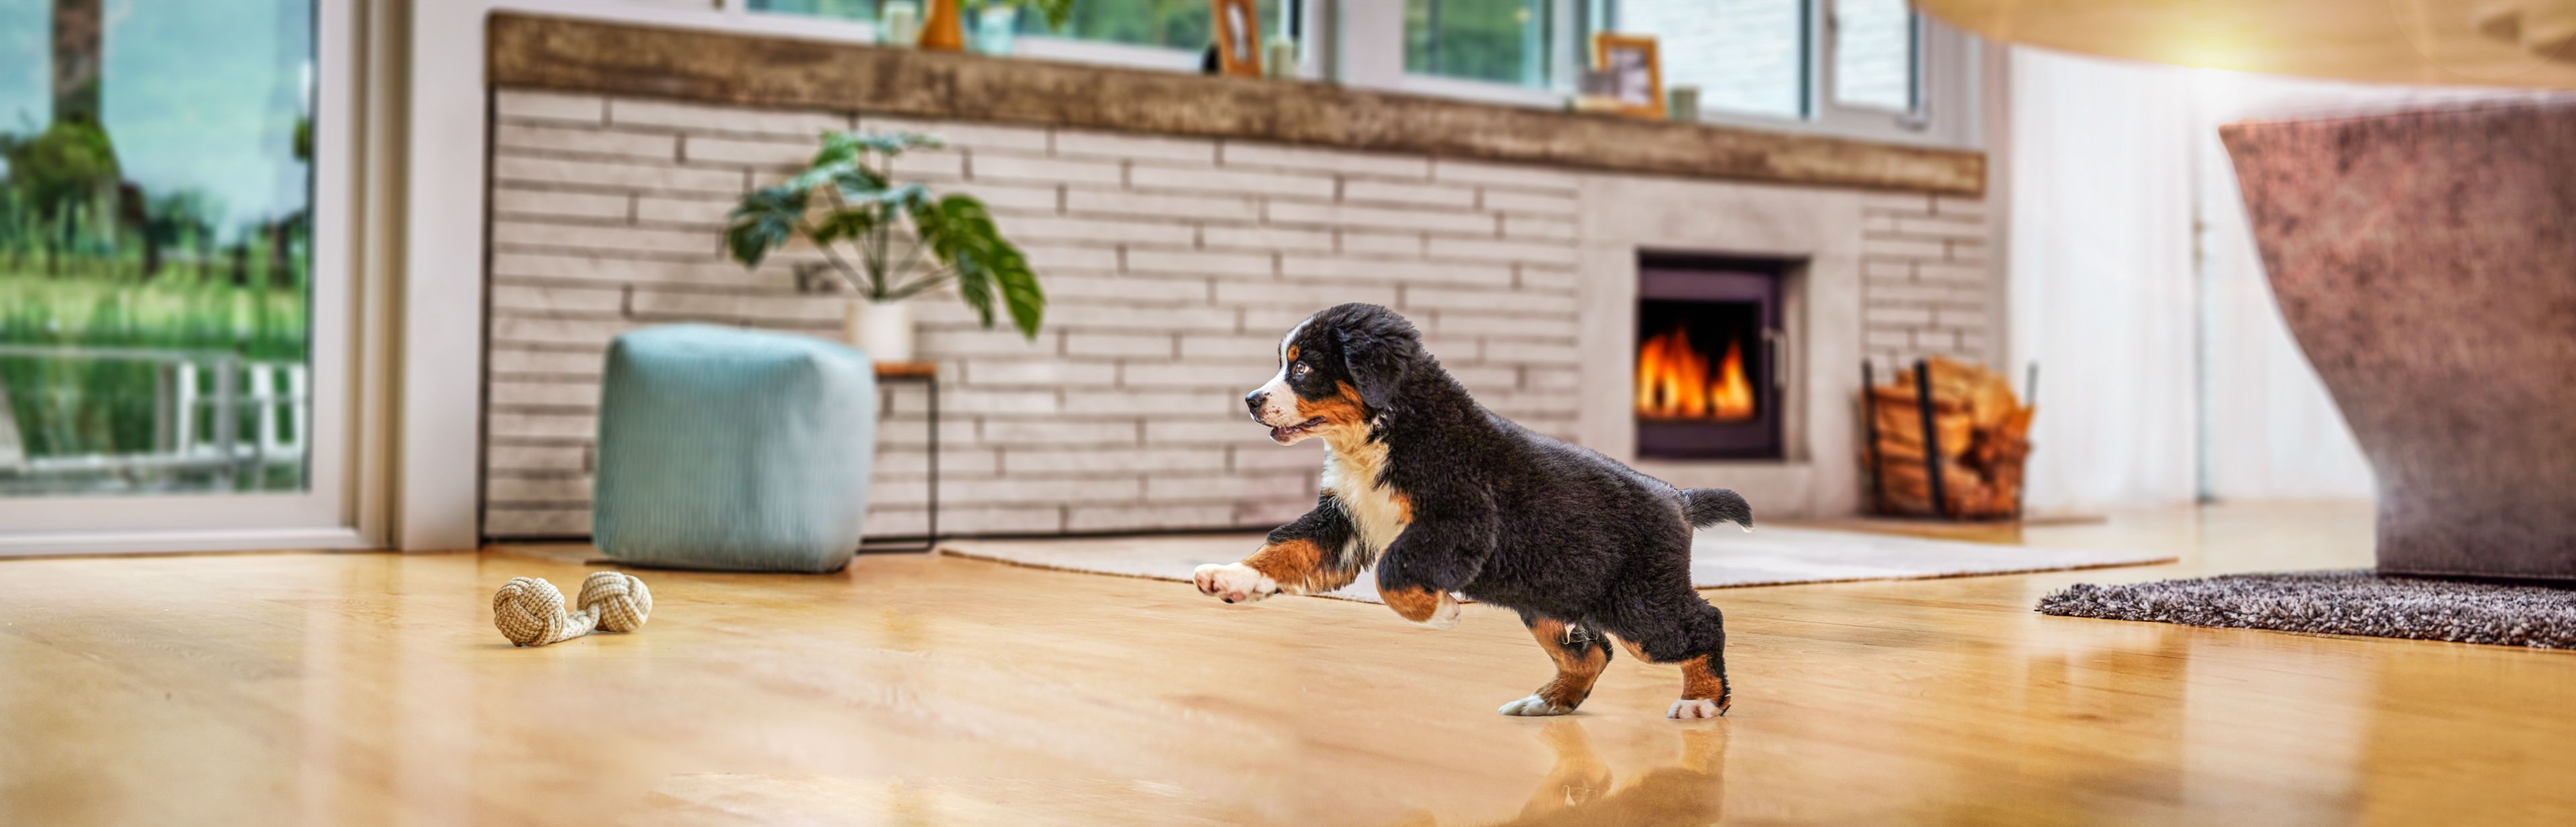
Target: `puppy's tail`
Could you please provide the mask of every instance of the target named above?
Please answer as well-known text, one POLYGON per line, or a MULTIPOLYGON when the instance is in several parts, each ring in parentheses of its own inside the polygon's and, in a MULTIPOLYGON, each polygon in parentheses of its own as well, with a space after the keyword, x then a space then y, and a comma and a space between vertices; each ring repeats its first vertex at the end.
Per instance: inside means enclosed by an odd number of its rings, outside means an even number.
POLYGON ((1680 491, 1683 512, 1688 522, 1696 528, 1706 528, 1721 522, 1733 522, 1748 531, 1753 527, 1752 508, 1744 498, 1730 489, 1712 488, 1694 488, 1680 491))

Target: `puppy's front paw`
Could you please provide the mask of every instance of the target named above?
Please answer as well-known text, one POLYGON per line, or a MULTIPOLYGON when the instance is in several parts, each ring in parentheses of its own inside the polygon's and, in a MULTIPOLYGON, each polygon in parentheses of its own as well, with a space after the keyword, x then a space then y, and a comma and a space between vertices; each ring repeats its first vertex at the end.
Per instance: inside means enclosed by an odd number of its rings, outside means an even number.
POLYGON ((1279 591, 1276 582, 1258 571, 1240 563, 1226 564, 1204 564, 1197 567, 1194 573, 1194 582, 1200 592, 1223 600, 1228 603, 1249 603, 1264 599, 1279 591))
POLYGON ((1574 711, 1573 707, 1556 705, 1535 694, 1509 702, 1498 708, 1497 712, 1504 715, 1536 717, 1565 715, 1574 711))
POLYGON ((1705 719, 1722 717, 1729 708, 1714 699, 1685 699, 1676 700, 1668 710, 1667 717, 1674 719, 1705 719))
POLYGON ((1461 613, 1461 605, 1456 598, 1446 593, 1441 593, 1431 617, 1418 622, 1419 625, 1436 630, 1450 630, 1458 624, 1461 613))

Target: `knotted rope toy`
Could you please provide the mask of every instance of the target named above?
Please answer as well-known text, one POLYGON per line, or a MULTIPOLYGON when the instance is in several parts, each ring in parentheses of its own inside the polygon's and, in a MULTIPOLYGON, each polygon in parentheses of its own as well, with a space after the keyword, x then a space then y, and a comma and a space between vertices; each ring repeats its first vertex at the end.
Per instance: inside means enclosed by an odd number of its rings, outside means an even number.
POLYGON ((653 604, 650 592, 640 580, 621 572, 601 571, 588 574, 580 591, 576 611, 566 611, 564 595, 551 583, 541 578, 517 577, 507 582, 494 596, 493 611, 495 626, 516 646, 541 646, 591 634, 594 629, 615 632, 634 632, 646 623, 653 604))

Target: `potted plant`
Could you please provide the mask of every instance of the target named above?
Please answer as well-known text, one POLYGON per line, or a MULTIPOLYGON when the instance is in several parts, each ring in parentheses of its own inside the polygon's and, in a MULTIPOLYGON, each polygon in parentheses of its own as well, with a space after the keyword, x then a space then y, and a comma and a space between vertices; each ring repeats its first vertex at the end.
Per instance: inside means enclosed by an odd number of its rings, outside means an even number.
POLYGON ((753 190, 730 212, 724 238, 728 255, 748 268, 757 266, 768 254, 801 237, 825 255, 824 265, 799 272, 801 280, 818 271, 830 273, 856 294, 846 314, 849 341, 883 362, 912 359, 914 325, 907 298, 950 284, 988 329, 994 325, 996 296, 1018 330, 1033 340, 1041 322, 1046 298, 1021 252, 1001 236, 982 201, 963 194, 936 195, 920 184, 894 184, 890 179, 890 161, 908 149, 939 146, 937 139, 922 135, 827 132, 809 167, 783 183, 753 190), (859 254, 855 263, 835 248, 846 244, 859 254))

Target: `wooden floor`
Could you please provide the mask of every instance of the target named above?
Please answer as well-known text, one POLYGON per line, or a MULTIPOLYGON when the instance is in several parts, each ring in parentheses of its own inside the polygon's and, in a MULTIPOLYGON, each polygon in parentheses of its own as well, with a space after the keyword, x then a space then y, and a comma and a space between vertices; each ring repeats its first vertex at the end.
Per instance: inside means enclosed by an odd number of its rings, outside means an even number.
POLYGON ((0 825, 725 824, 2092 824, 2571 824, 2576 807, 2576 653, 2048 618, 2028 611, 2036 596, 2069 582, 2132 580, 2189 572, 2364 565, 2371 537, 2365 509, 2317 505, 2176 512, 2028 531, 2027 543, 2178 550, 2181 565, 2043 575, 1708 591, 1729 615, 1736 694, 1730 718, 1680 723, 1659 717, 1678 688, 1677 670, 1618 660, 1581 714, 1551 721, 1493 714, 1550 675, 1548 662, 1508 613, 1473 606, 1455 631, 1415 629, 1377 606, 1302 597, 1224 607, 1180 584, 1032 570, 950 558, 866 558, 839 575, 761 576, 641 572, 659 601, 644 632, 513 650, 489 625, 489 594, 514 574, 577 582, 581 566, 515 555, 274 554, 0 561, 0 825))

